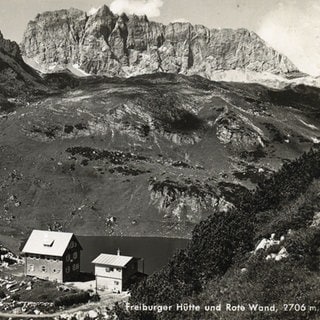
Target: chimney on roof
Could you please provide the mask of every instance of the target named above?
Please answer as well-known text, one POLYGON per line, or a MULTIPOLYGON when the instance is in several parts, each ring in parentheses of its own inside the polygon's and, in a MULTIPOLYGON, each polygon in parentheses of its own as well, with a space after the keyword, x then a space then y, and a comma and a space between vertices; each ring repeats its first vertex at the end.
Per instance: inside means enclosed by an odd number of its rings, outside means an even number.
POLYGON ((120 256, 120 249, 118 247, 117 251, 117 255, 120 256))

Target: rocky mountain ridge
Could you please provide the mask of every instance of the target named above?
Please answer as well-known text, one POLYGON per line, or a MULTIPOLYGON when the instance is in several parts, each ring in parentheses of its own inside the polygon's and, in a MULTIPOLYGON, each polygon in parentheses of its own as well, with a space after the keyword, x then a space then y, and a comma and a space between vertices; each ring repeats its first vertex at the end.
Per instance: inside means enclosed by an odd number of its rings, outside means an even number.
POLYGON ((123 14, 119 16, 112 13, 108 7, 104 5, 95 14, 88 16, 86 12, 76 9, 62 10, 38 14, 34 20, 29 22, 22 41, 21 50, 26 58, 35 62, 39 65, 42 71, 48 72, 70 66, 89 74, 101 74, 111 76, 129 76, 148 73, 163 72, 191 75, 196 74, 210 79, 214 78, 216 72, 230 70, 252 72, 265 72, 273 74, 286 74, 298 71, 289 59, 267 46, 265 42, 256 34, 245 29, 209 29, 200 25, 192 25, 188 23, 171 23, 167 26, 160 23, 149 21, 146 16, 127 15, 123 14))
POLYGON ((42 92, 47 92, 49 91, 39 73, 24 62, 18 44, 12 41, 5 39, 0 31, 0 112, 4 111, 5 112, 13 111, 16 106, 22 106, 27 104, 36 95, 42 92))

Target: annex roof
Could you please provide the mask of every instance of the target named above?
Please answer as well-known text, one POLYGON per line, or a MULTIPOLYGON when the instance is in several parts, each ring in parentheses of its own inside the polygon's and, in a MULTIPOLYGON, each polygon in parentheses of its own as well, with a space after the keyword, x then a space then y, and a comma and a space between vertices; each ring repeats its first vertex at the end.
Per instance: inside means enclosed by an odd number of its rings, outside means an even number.
POLYGON ((33 230, 26 243, 21 253, 28 253, 44 255, 57 256, 62 257, 66 250, 73 236, 73 233, 57 232, 51 231, 33 230))
POLYGON ((125 267, 133 258, 133 257, 118 255, 104 254, 100 254, 97 258, 92 261, 93 264, 97 264, 110 266, 121 267, 125 267))

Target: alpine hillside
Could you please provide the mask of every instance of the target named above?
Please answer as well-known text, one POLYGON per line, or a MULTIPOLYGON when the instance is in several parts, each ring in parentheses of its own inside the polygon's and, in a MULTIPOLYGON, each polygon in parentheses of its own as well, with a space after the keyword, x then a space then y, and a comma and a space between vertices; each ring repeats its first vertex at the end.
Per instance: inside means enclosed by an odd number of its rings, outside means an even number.
MULTIPOLYGON (((281 90, 272 89, 256 84, 214 82, 197 75, 189 76, 172 73, 155 73, 126 78, 99 76, 77 77, 68 70, 47 74, 37 72, 23 62, 17 44, 2 39, 0 50, 4 68, 12 77, 1 77, 0 89, 6 101, 10 98, 12 109, 2 109, 0 124, 1 169, 0 174, 2 192, 0 198, 3 209, 0 214, 2 237, 21 236, 35 227, 43 229, 68 230, 81 234, 158 236, 173 237, 188 237, 195 225, 210 214, 229 211, 260 181, 279 169, 283 163, 298 156, 320 140, 319 123, 320 89, 304 86, 289 86, 281 90), (9 86, 22 89, 8 91, 9 86)), ((273 67, 284 72, 283 63, 286 59, 282 57, 273 67)), ((56 55, 63 49, 56 49, 51 52, 56 55)), ((66 57, 72 48, 68 51, 65 46, 64 50, 66 57)), ((52 16, 51 12, 40 16, 52 16)), ((36 33, 31 41, 38 38, 36 33)))
POLYGON ((0 31, 0 111, 6 111, 13 110, 16 104, 23 105, 28 100, 32 99, 33 96, 39 94, 47 89, 40 75, 23 61, 18 44, 12 41, 4 39, 2 34, 0 31))

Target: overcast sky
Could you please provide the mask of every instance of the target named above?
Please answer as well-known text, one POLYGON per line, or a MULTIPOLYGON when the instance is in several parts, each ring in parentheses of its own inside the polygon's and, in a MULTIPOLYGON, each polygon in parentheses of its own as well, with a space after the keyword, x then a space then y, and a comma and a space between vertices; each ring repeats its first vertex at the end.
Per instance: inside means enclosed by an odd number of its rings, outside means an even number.
POLYGON ((286 54, 300 70, 313 75, 320 75, 320 0, 0 0, 0 29, 6 38, 20 42, 27 23, 39 13, 46 11, 73 7, 93 12, 103 4, 107 4, 116 13, 123 11, 128 13, 147 14, 149 18, 166 24, 173 21, 188 21, 194 24, 201 24, 211 28, 236 28, 243 27, 256 32, 273 47, 282 53, 286 54))

